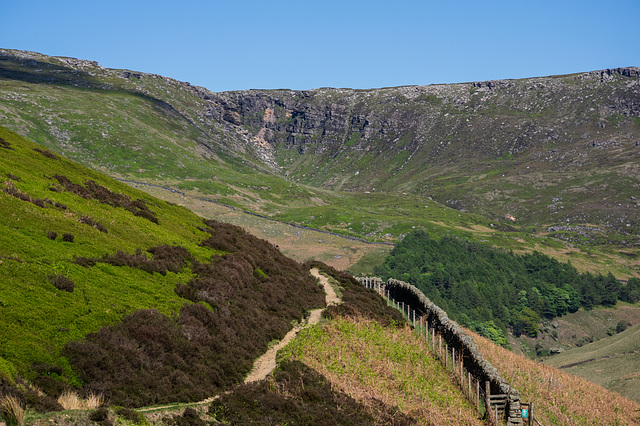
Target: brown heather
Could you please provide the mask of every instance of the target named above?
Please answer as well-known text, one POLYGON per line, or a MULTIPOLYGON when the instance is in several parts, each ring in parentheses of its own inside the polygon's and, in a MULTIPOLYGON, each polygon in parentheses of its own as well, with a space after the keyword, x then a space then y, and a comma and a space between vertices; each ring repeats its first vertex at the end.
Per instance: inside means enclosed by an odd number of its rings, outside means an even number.
POLYGON ((619 425, 640 424, 640 404, 625 398, 618 394, 607 390, 596 384, 527 358, 500 347, 488 340, 472 332, 465 330, 474 340, 481 353, 498 371, 501 376, 509 379, 514 387, 520 391, 523 402, 533 402, 535 407, 535 417, 544 425, 602 424, 611 425, 619 425))

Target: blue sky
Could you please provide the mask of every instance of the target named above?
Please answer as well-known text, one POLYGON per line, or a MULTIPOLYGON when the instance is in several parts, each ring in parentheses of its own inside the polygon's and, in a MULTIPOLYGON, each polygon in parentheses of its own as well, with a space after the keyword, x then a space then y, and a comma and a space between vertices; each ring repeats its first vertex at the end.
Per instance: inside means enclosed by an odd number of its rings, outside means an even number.
POLYGON ((624 66, 640 66, 640 0, 598 1, 529 0, 491 1, 376 1, 229 1, 206 0, 154 1, 30 1, 0 0, 0 47, 36 51, 44 54, 94 60, 108 68, 123 68, 168 76, 216 91, 261 88, 310 89, 320 87, 367 88, 476 81, 561 74, 624 66))

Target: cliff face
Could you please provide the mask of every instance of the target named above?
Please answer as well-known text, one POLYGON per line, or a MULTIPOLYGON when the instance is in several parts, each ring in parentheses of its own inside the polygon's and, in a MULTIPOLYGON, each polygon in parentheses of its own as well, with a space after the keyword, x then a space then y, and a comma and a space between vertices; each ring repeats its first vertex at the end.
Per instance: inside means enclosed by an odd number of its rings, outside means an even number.
POLYGON ((478 162, 507 158, 517 160, 539 160, 548 167, 579 170, 610 157, 590 148, 616 146, 635 156, 639 150, 632 149, 640 138, 640 126, 634 120, 640 119, 640 68, 620 68, 566 76, 445 85, 421 86, 371 90, 321 89, 306 91, 246 91, 219 93, 212 96, 219 106, 216 117, 247 129, 253 141, 272 149, 275 159, 294 176, 310 183, 335 186, 336 161, 340 170, 347 163, 358 173, 337 184, 348 189, 364 189, 367 183, 383 182, 398 173, 426 166, 437 167, 438 172, 451 165, 466 172, 478 170, 478 162))
POLYGON ((266 150, 291 178, 309 184, 351 191, 400 191, 428 195, 462 210, 511 212, 520 219, 546 221, 550 215, 577 220, 603 220, 610 214, 635 220, 638 215, 632 192, 640 193, 638 164, 640 159, 640 68, 631 67, 562 76, 456 84, 360 90, 326 88, 306 91, 274 90, 269 91, 255 90, 212 94, 218 119, 247 130, 250 141, 266 150), (595 213, 594 198, 599 198, 600 212, 595 213))

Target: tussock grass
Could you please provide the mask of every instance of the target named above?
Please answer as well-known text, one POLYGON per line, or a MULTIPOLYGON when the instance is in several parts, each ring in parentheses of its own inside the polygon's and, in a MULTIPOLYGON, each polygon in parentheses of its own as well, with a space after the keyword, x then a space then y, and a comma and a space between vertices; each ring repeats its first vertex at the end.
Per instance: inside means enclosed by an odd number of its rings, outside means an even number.
POLYGON ((466 330, 473 338, 478 348, 486 359, 496 368, 502 377, 513 378, 510 383, 521 392, 522 402, 535 402, 535 417, 544 425, 569 424, 640 424, 640 404, 620 396, 586 380, 516 354, 498 346, 485 338, 466 330))
POLYGON ((96 409, 102 405, 104 401, 104 398, 102 394, 89 393, 85 399, 79 397, 77 393, 73 391, 67 391, 58 397, 57 402, 66 410, 83 410, 96 409))
POLYGON ((8 395, 0 398, 0 412, 3 414, 6 421, 9 425, 20 425, 24 424, 25 414, 25 410, 19 398, 12 395, 8 395))
POLYGON ((412 333, 411 329, 407 327, 401 329, 385 327, 374 321, 358 318, 341 317, 323 325, 303 330, 297 338, 279 354, 281 360, 299 360, 326 377, 333 386, 366 406, 374 413, 378 407, 397 407, 401 412, 418 419, 423 424, 482 424, 477 411, 465 398, 462 392, 453 385, 451 378, 441 365, 430 353, 425 343, 412 333))

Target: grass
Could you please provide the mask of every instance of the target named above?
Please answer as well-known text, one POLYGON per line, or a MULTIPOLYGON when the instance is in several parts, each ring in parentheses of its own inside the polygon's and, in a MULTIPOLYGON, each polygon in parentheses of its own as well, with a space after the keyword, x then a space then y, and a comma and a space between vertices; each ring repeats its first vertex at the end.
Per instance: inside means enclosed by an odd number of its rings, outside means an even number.
POLYGON ((304 330, 295 340, 278 354, 279 362, 297 360, 314 369, 327 378, 333 386, 372 409, 378 405, 398 407, 400 411, 418 419, 421 424, 482 424, 475 409, 465 398, 462 392, 452 384, 451 378, 438 361, 432 356, 424 343, 407 328, 400 329, 383 327, 376 322, 364 319, 339 318, 324 324, 304 330))
POLYGON ((89 393, 85 399, 80 398, 76 392, 72 391, 66 391, 58 397, 58 403, 66 410, 89 410, 96 409, 104 403, 104 397, 100 394, 89 393))
MULTIPOLYGON (((89 374, 95 370, 111 386, 104 368, 94 368, 96 363, 116 369, 132 367, 133 374, 113 372, 112 377, 129 381, 134 373, 161 372, 158 362, 182 362, 174 352, 196 344, 181 334, 183 327, 196 327, 201 338, 220 339, 217 344, 234 346, 224 351, 205 352, 207 368, 219 371, 218 385, 235 380, 269 341, 284 334, 305 311, 322 303, 322 293, 313 280, 299 270, 300 265, 286 258, 268 242, 251 237, 236 227, 202 219, 183 207, 157 199, 62 157, 45 155, 40 147, 1 127, 0 136, 5 143, 0 161, 0 188, 13 187, 29 197, 19 198, 0 190, 0 307, 3 319, 0 323, 0 375, 11 385, 19 377, 36 383, 49 395, 57 398, 67 388, 87 387, 98 379, 89 374), (137 332, 134 322, 146 312, 154 313, 146 332, 163 334, 162 318, 176 328, 163 338, 180 342, 166 342, 167 357, 161 359, 144 332, 137 332), (143 372, 126 364, 139 356, 155 365, 143 372), (139 348, 132 353, 114 350, 118 345, 113 342, 104 344, 97 336, 111 336, 121 345, 139 348), (217 318, 203 331, 197 315, 213 315, 217 318), (123 318, 129 318, 128 329, 120 334, 123 318), (250 341, 251 345, 230 343, 235 339, 250 341), (147 349, 154 353, 155 358, 140 353, 147 349), (36 205, 32 199, 51 200, 36 205), (106 357, 101 362, 95 353, 101 353, 106 357), (138 337, 144 341, 125 343, 138 337), (202 306, 217 314, 203 312, 202 306), (233 358, 233 363, 224 361, 225 357, 233 358), (76 352, 68 348, 74 342, 76 352), (254 318, 259 324, 248 325, 254 318)), ((184 368, 173 384, 147 378, 149 387, 161 384, 160 394, 179 382, 183 401, 208 391, 187 386, 184 368)), ((118 395, 127 395, 127 383, 118 383, 118 395)), ((154 399, 150 388, 140 395, 154 399)), ((175 397, 167 394, 160 397, 163 401, 175 397)))
POLYGON ((0 397, 0 413, 2 413, 8 425, 20 425, 24 424, 25 414, 25 410, 20 400, 16 396, 10 395, 7 395, 0 397))
POLYGON ((498 371, 501 376, 511 378, 512 385, 521 392, 521 402, 534 402, 536 417, 542 424, 636 424, 640 421, 640 404, 605 389, 598 385, 555 368, 529 359, 497 346, 490 341, 470 331, 465 331, 472 336, 481 353, 498 371))
POLYGON ((565 351, 546 360, 545 364, 550 365, 577 376, 583 377, 592 382, 619 393, 640 403, 640 323, 620 333, 577 348, 565 351))

